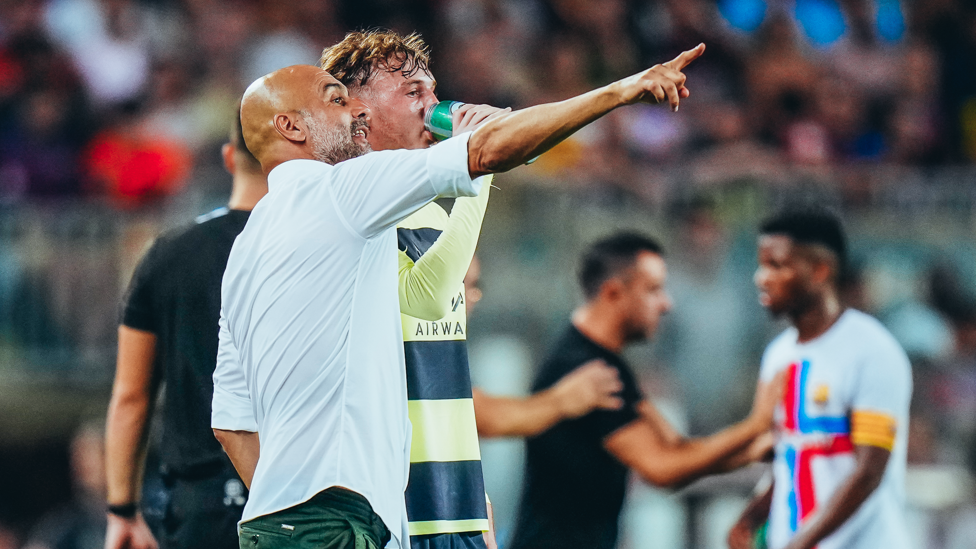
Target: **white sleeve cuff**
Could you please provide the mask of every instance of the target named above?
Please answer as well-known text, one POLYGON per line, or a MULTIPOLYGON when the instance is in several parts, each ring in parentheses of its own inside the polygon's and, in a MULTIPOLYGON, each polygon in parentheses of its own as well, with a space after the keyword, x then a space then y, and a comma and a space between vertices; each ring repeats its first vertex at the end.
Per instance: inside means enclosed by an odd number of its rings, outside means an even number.
POLYGON ((481 178, 472 179, 469 174, 468 163, 468 142, 472 132, 467 132, 437 144, 430 148, 427 163, 428 174, 435 191, 439 197, 477 196, 481 189, 482 183, 481 178))
POLYGON ((255 420, 249 399, 238 397, 215 386, 212 407, 211 428, 232 431, 238 431, 257 432, 258 428, 255 420))

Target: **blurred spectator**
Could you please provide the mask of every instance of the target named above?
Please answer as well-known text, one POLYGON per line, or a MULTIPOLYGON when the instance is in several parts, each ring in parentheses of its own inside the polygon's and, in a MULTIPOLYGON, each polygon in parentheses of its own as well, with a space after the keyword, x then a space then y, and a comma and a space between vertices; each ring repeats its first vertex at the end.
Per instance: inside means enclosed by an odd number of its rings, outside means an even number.
POLYGON ((0 74, 0 101, 0 200, 13 201, 26 196, 50 197, 76 194, 80 189, 77 166, 77 152, 89 135, 85 127, 88 121, 87 102, 77 87, 77 81, 69 62, 43 37, 25 33, 14 37, 4 45, 0 45, 0 62, 6 68, 0 74))
POLYGON ((24 549, 101 549, 104 543, 105 523, 104 422, 92 421, 81 426, 73 438, 70 449, 72 478, 74 483, 72 501, 62 508, 51 512, 41 519, 29 536, 24 549))
POLYGON ((117 105, 140 98, 148 81, 154 53, 174 49, 181 36, 182 25, 178 12, 152 10, 135 0, 51 0, 47 6, 45 25, 52 38, 64 47, 71 57, 90 95, 97 104, 105 106, 117 105))
POLYGON ((697 151, 692 162, 692 179, 705 186, 749 179, 758 179, 775 183, 785 181, 788 176, 785 164, 775 148, 758 140, 750 134, 746 111, 742 105, 729 101, 718 101, 703 105, 696 113, 693 125, 698 133, 696 146, 697 151))
POLYGON ((314 64, 326 44, 315 44, 301 29, 300 23, 306 15, 296 9, 296 2, 292 0, 288 6, 282 6, 278 1, 262 0, 254 4, 255 25, 250 31, 252 35, 244 63, 244 81, 246 85, 260 77, 279 68, 296 64, 314 64))
POLYGON ((930 272, 931 302, 949 321, 952 331, 952 349, 949 355, 933 362, 921 381, 919 406, 931 423, 932 437, 939 442, 933 445, 934 458, 940 462, 966 465, 976 472, 976 300, 964 287, 958 274, 952 269, 945 266, 938 266, 930 272))
MULTIPOLYGON (((793 22, 781 15, 768 20, 759 32, 757 49, 748 57, 745 76, 747 88, 747 97, 756 129, 768 139, 790 139, 783 134, 788 125, 808 114, 810 100, 809 93, 813 91, 821 74, 821 68, 805 56, 796 35, 793 22)), ((812 158, 819 154, 816 150, 821 143, 813 143, 793 153, 812 158)))
POLYGON ((630 9, 630 3, 625 0, 549 0, 544 3, 548 17, 547 34, 560 31, 572 33, 584 39, 585 48, 581 48, 579 52, 589 60, 588 72, 593 81, 605 82, 626 76, 638 70, 638 54, 630 22, 633 18, 630 9))
POLYGON ((182 143, 162 135, 154 135, 144 132, 135 113, 124 113, 119 115, 116 122, 97 134, 82 154, 82 164, 86 175, 93 186, 92 191, 100 192, 112 198, 118 206, 132 207, 146 204, 150 200, 172 194, 181 188, 190 170, 192 159, 190 152, 182 143))
POLYGON ((951 328, 944 315, 929 302, 928 282, 921 259, 910 251, 887 248, 875 248, 864 265, 865 286, 868 290, 865 296, 867 308, 878 316, 902 346, 917 367, 920 362, 928 363, 946 359, 952 352, 953 345, 951 328))

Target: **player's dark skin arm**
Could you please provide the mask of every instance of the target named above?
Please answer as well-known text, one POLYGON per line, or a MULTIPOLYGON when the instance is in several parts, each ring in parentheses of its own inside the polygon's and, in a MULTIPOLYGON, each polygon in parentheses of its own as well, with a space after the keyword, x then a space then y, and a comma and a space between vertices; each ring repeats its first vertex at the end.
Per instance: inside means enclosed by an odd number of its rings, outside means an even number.
POLYGON ((880 484, 885 472, 890 453, 887 449, 865 445, 856 445, 854 451, 856 463, 855 470, 834 493, 830 499, 797 532, 785 549, 810 549, 833 532, 852 516, 880 484))
MULTIPOLYGON (((119 327, 117 366, 106 425, 106 483, 108 504, 123 505, 139 502, 145 458, 149 418, 159 381, 154 376, 154 364, 156 356, 156 334, 131 328, 123 325, 119 327)), ((110 549, 121 548, 154 549, 157 545, 141 515, 137 513, 135 517, 128 519, 109 514, 105 548, 110 549)))
POLYGON ((747 506, 740 518, 730 531, 727 540, 730 549, 755 549, 755 534, 758 528, 768 519, 773 495, 773 486, 772 482, 767 490, 755 497, 747 506))
POLYGON ((622 463, 632 469, 646 481, 658 487, 674 488, 686 484, 711 472, 717 466, 737 453, 749 448, 754 441, 765 434, 771 426, 774 407, 780 398, 785 377, 781 374, 772 382, 760 385, 752 412, 746 419, 715 434, 699 438, 686 438, 679 434, 651 403, 645 401, 639 405, 640 418, 614 432, 604 440, 604 447, 622 463))
POLYGON ((257 432, 224 430, 214 428, 213 431, 216 438, 228 456, 245 485, 249 490, 260 454, 259 436, 257 432))

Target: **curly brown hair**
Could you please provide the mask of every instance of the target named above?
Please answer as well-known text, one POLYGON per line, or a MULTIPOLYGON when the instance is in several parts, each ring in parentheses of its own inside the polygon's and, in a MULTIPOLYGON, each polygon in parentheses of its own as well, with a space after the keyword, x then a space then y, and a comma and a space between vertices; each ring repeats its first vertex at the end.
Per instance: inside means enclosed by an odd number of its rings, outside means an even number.
POLYGON ((412 33, 404 37, 391 30, 376 30, 351 32, 340 42, 323 50, 319 63, 320 67, 331 74, 346 86, 365 86, 370 78, 379 70, 402 73, 404 77, 409 77, 421 70, 429 75, 429 52, 427 46, 419 34, 412 33))

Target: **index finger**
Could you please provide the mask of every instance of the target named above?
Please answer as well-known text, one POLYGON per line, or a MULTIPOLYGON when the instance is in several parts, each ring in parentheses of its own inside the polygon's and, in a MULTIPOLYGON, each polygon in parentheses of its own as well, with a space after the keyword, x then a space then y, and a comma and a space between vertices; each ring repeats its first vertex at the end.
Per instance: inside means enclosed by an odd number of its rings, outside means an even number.
POLYGON ((674 70, 681 71, 688 65, 703 54, 705 50, 705 43, 701 43, 693 49, 682 52, 675 59, 662 64, 674 70))

